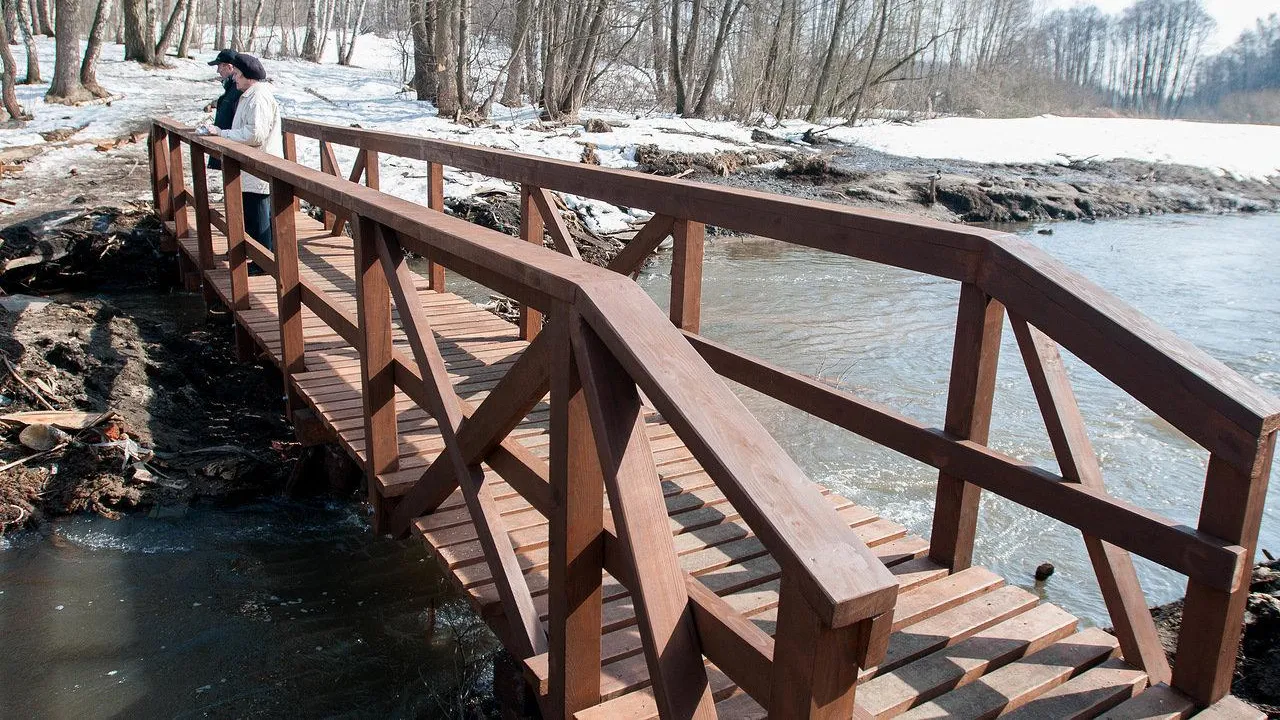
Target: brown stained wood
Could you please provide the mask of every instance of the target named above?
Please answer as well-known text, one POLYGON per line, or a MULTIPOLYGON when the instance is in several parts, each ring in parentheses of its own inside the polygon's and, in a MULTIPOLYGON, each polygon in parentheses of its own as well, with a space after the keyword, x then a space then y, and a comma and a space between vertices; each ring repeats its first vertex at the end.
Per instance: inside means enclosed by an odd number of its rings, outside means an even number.
POLYGON ((1233 696, 1228 696, 1193 716, 1198 720, 1263 720, 1265 714, 1241 700, 1233 696))
POLYGON ((591 329, 570 315, 564 318, 571 332, 573 345, 613 518, 631 576, 639 580, 633 594, 647 662, 659 710, 664 717, 714 717, 714 703, 705 673, 696 625, 689 604, 683 573, 677 561, 666 521, 666 510, 644 427, 643 411, 635 384, 591 329))
POLYGON ((1166 685, 1153 685, 1135 697, 1122 703, 1099 716, 1100 720, 1179 720, 1191 716, 1195 709, 1194 703, 1184 696, 1166 685))
POLYGON ((201 146, 191 145, 190 158, 196 219, 197 259, 197 267, 202 271, 211 270, 214 265, 212 242, 212 232, 207 177, 206 154, 201 146))
POLYGON ((700 329, 703 262, 705 239, 705 226, 701 223, 685 219, 677 219, 672 228, 673 245, 672 254, 670 315, 671 322, 677 327, 696 334, 700 329))
MULTIPOLYGON (((391 301, 387 278, 379 264, 376 225, 368 219, 357 217, 353 223, 358 327, 361 340, 361 385, 364 410, 365 466, 366 477, 373 478, 379 474, 394 471, 398 464, 394 367, 392 348, 391 301)), ((374 510, 375 529, 380 530, 385 523, 387 511, 374 483, 369 482, 369 500, 374 510)))
MULTIPOLYGON (((319 144, 321 172, 336 177, 340 177, 340 170, 332 144, 321 140, 319 144)), ((334 231, 340 228, 336 215, 326 207, 323 221, 325 229, 336 235, 340 233, 334 231)))
POLYGON ((975 443, 957 440, 944 431, 906 417, 886 407, 737 352, 700 336, 685 336, 718 373, 917 460, 947 471, 953 476, 986 489, 1206 583, 1224 589, 1234 587, 1244 562, 1242 549, 1219 538, 1188 530, 1184 525, 1095 491, 975 443))
MULTIPOLYGON (((1003 306, 972 283, 962 283, 961 288, 947 404, 945 431, 953 436, 983 445, 987 442, 1004 311, 1003 306)), ((939 474, 932 530, 930 557, 954 571, 970 567, 980 498, 979 487, 944 471, 939 474)))
POLYGON ((972 681, 1023 656, 1034 653, 1075 632, 1077 619, 1053 605, 1044 604, 981 631, 947 648, 899 668, 868 680, 859 687, 859 705, 873 717, 890 717, 972 681))
POLYGON ((670 216, 655 214, 611 261, 607 267, 611 271, 635 277, 649 256, 672 232, 672 228, 676 220, 670 216))
MULTIPOLYGON (((525 202, 526 193, 533 202, 541 219, 541 223, 551 237, 557 251, 580 261, 581 256, 564 220, 556 205, 554 198, 549 191, 543 188, 522 186, 522 206, 525 202)), ((537 240, 540 244, 542 240, 540 235, 537 240)))
POLYGON ((189 215, 190 197, 185 188, 184 167, 182 155, 183 142, 179 135, 168 135, 168 158, 170 204, 174 225, 174 238, 182 238, 189 235, 189 215))
POLYGON ((982 720, 1015 710, 1047 691, 1061 684, 1085 668, 1110 658, 1119 650, 1115 639, 1100 629, 1092 628, 1066 638, 1048 647, 1002 667, 954 690, 899 715, 904 720, 961 717, 982 720))
MULTIPOLYGON (((1054 450, 1065 479, 1099 490, 1104 490, 1101 469, 1093 449, 1060 354, 1052 340, 1011 312, 1010 320, 1054 450)), ((1131 558, 1123 549, 1087 534, 1084 538, 1088 553, 1124 657, 1134 666, 1144 670, 1151 683, 1164 683, 1171 679, 1171 670, 1131 558)))
MULTIPOLYGON (((443 165, 431 161, 428 165, 428 207, 438 212, 444 212, 444 188, 443 165)), ((430 287, 438 292, 443 292, 445 288, 445 266, 433 260, 428 260, 428 276, 430 287)))
POLYGON ((1210 457, 1198 526, 1200 530, 1240 543, 1245 550, 1240 582, 1230 591, 1211 589, 1193 580, 1188 581, 1171 685, 1202 706, 1209 706, 1229 694, 1242 630, 1245 607, 1249 591, 1248 574, 1251 570, 1276 440, 1273 433, 1262 439, 1256 451, 1251 471, 1244 473, 1216 455, 1210 457))
POLYGON ((761 704, 768 705, 771 689, 771 677, 773 670, 774 640, 722 598, 713 593, 694 578, 686 576, 686 585, 702 650, 706 657, 761 704))
MULTIPOLYGON (((544 219, 536 200, 536 189, 522 185, 520 199, 520 237, 525 241, 541 247, 543 243, 544 231, 544 219)), ((518 322, 520 338, 532 342, 542 328, 543 314, 526 303, 521 303, 518 322)))
POLYGON ((153 203, 161 220, 171 220, 173 215, 172 211, 169 170, 168 166, 169 160, 167 141, 168 131, 159 124, 152 124, 148 147, 151 166, 153 198, 153 203))
POLYGON ((272 230, 275 242, 278 324, 281 343, 281 368, 289 409, 302 409, 301 400, 297 398, 291 382, 292 375, 306 371, 301 291, 299 284, 298 240, 295 223, 294 198, 291 187, 282 181, 272 179, 270 197, 272 212, 272 230))
POLYGON ((508 619, 512 626, 510 651, 518 657, 528 657, 546 651, 546 638, 533 607, 532 598, 478 463, 468 464, 456 435, 464 417, 459 400, 449 380, 444 360, 434 340, 428 319, 414 288, 414 274, 394 233, 361 219, 362 243, 367 237, 375 247, 418 366, 422 373, 428 403, 427 410, 437 418, 453 473, 461 486, 490 566, 495 570, 494 576, 508 619))
POLYGON ((241 170, 240 164, 236 159, 224 157, 222 167, 224 191, 224 205, 227 223, 226 233, 228 248, 227 257, 230 273, 231 295, 231 310, 241 311, 249 309, 248 286, 248 261, 245 241, 241 170))
MULTIPOLYGON (((585 397, 566 326, 561 324, 544 334, 543 343, 555 348, 558 361, 551 375, 551 484, 557 502, 550 516, 549 539, 550 616, 549 687, 550 708, 566 717, 600 702, 604 483, 585 397)), ((573 313, 565 312, 560 315, 566 321, 574 321, 573 313)))
POLYGON ((375 189, 380 189, 380 158, 379 153, 375 150, 363 150, 364 156, 363 168, 365 173, 365 185, 370 188, 375 189))
POLYGON ((1098 713, 1113 707, 1143 691, 1148 686, 1148 679, 1145 673, 1130 666, 1120 658, 1109 660, 1047 692, 1006 716, 1012 720, 1027 720, 1050 717, 1063 720, 1080 720, 1096 717, 1098 713))

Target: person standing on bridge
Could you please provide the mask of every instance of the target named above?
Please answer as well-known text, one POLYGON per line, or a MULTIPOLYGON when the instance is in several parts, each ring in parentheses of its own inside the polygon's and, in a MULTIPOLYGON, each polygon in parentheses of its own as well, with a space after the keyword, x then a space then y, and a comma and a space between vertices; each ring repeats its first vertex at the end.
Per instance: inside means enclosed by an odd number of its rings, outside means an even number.
MULTIPOLYGON (((207 63, 212 66, 216 65, 217 72, 221 80, 224 92, 207 110, 214 109, 214 125, 221 129, 226 130, 232 127, 235 112, 242 93, 237 87, 232 76, 234 72, 233 61, 239 53, 230 49, 224 49, 219 51, 214 60, 207 63)), ((221 163, 219 159, 211 156, 207 164, 210 169, 217 170, 221 168, 221 163)))
MULTIPOLYGON (((282 153, 281 115, 279 105, 265 81, 267 76, 261 61, 252 55, 238 53, 232 62, 234 82, 242 93, 236 109, 231 127, 225 130, 213 125, 202 126, 205 132, 248 145, 257 149, 277 156, 282 153)), ((274 252, 269 194, 270 187, 267 181, 244 172, 241 176, 245 232, 274 252)))

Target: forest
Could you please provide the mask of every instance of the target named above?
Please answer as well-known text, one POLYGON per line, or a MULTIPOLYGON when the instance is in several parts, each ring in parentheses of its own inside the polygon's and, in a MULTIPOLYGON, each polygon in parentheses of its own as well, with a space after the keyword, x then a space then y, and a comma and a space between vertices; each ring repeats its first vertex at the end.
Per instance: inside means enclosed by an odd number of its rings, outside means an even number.
POLYGON ((573 120, 587 106, 767 123, 792 118, 852 125, 867 117, 912 118, 945 114, 998 117, 1056 114, 1219 119, 1241 122, 1280 123, 1280 17, 1270 16, 1218 54, 1206 52, 1215 24, 1200 0, 1139 0, 1115 15, 1089 5, 1045 12, 1032 0, 226 0, 3 0, 3 106, 10 116, 21 118, 14 83, 39 83, 44 72, 52 73, 47 102, 84 103, 111 95, 96 80, 94 66, 106 42, 123 45, 125 58, 152 65, 226 46, 268 57, 360 64, 358 37, 369 32, 394 39, 402 50, 404 91, 432 104, 441 116, 474 122, 489 116, 493 105, 536 104, 547 120, 573 120), (58 40, 55 68, 39 68, 34 37, 43 34, 58 40), (10 45, 25 46, 26 68, 19 68, 10 45))

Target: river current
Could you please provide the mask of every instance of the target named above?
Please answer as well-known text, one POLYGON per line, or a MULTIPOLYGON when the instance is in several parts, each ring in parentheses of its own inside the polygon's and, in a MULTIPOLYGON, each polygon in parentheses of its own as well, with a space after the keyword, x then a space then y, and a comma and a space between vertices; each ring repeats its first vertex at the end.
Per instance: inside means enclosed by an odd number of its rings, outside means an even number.
MULTIPOLYGON (((371 538, 365 517, 354 504, 271 501, 249 506, 176 508, 115 522, 95 517, 66 518, 0 542, 0 717, 476 716, 493 712, 485 654, 491 640, 441 578, 419 543, 371 538)), ((941 426, 944 413, 958 285, 897 269, 760 239, 715 237, 707 242, 702 329, 707 336, 941 426)), ((1052 225, 1053 235, 1017 229, 1060 260, 1272 392, 1280 393, 1280 216, 1167 216, 1052 225)), ((1196 520, 1207 454, 1070 355, 1066 362, 1110 492, 1189 525, 1196 520)), ((743 401, 812 478, 920 534, 928 534, 937 472, 740 387, 743 401)), ((989 494, 984 494, 975 560, 1091 622, 1108 623, 1078 532, 989 494), (1058 574, 1038 585, 1031 572, 1043 560, 1055 563, 1058 574)), ((1022 460, 1057 469, 1012 333, 1005 328, 990 445, 1022 460)), ((1173 600, 1183 593, 1183 579, 1139 559, 1143 584, 1152 603, 1173 600)), ((1280 485, 1272 484, 1259 546, 1280 552, 1280 485)), ((669 255, 640 274, 640 283, 664 307, 669 290, 669 255)), ((483 300, 488 292, 452 278, 450 290, 483 300)))

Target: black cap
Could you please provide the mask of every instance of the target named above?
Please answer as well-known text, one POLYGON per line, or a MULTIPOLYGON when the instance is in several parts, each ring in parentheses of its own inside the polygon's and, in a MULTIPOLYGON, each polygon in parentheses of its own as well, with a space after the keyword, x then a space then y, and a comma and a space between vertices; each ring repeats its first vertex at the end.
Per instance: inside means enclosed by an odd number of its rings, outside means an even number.
POLYGON ((239 55, 236 51, 229 49, 224 49, 219 51, 215 59, 207 63, 208 65, 213 66, 222 63, 234 64, 235 59, 239 55))
POLYGON ((235 59, 230 63, 241 72, 244 77, 253 80, 265 80, 267 76, 265 69, 260 60, 252 55, 240 53, 236 55, 235 59))

